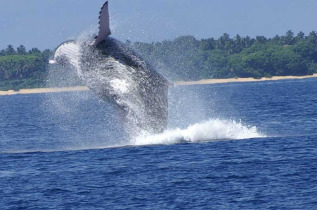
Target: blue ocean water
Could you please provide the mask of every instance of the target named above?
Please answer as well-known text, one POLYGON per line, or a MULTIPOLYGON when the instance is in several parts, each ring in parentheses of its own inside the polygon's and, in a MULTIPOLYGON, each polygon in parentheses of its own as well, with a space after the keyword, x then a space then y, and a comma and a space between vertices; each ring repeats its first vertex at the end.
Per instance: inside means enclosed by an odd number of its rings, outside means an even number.
POLYGON ((142 135, 132 140, 121 126, 111 105, 98 100, 91 92, 79 92, 0 96, 0 209, 7 209, 246 209, 262 208, 279 209, 316 209, 317 203, 317 79, 305 79, 247 83, 235 83, 191 86, 180 86, 171 88, 169 96, 169 130, 159 135, 142 135))

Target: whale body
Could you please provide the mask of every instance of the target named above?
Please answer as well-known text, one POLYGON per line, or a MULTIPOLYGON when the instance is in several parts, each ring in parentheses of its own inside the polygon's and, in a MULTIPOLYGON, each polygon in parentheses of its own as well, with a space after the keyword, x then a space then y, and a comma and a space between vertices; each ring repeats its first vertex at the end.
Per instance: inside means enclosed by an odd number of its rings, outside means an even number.
POLYGON ((58 46, 53 57, 55 58, 49 62, 68 66, 75 70, 84 83, 102 99, 111 102, 116 108, 123 123, 130 126, 130 130, 137 132, 144 131, 151 133, 159 133, 165 130, 167 126, 168 112, 168 88, 171 83, 160 74, 136 52, 123 43, 109 36, 111 34, 109 26, 109 22, 108 1, 101 8, 99 19, 99 31, 97 36, 93 39, 82 41, 68 41, 58 46))

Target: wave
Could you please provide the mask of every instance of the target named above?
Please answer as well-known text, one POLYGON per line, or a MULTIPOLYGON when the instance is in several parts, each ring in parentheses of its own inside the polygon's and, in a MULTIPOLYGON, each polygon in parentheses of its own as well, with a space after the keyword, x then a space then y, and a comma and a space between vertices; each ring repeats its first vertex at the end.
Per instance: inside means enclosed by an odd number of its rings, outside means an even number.
POLYGON ((263 138, 268 136, 259 132, 256 126, 252 126, 244 125, 241 121, 237 122, 234 120, 230 120, 213 119, 194 124, 193 124, 184 129, 177 128, 166 130, 164 133, 152 135, 143 133, 136 137, 126 141, 122 140, 119 144, 108 144, 102 141, 94 144, 86 145, 65 147, 61 148, 26 149, 7 151, 0 151, 0 154, 8 154, 31 153, 43 153, 75 151, 107 149, 115 148, 130 147, 152 145, 160 145, 184 143, 189 143, 208 142, 228 140, 238 140, 256 138, 263 138))
POLYGON ((251 126, 243 125, 242 122, 238 122, 231 120, 212 119, 207 121, 202 122, 191 125, 185 129, 181 129, 179 128, 168 130, 160 134, 153 135, 149 135, 145 134, 139 136, 132 140, 132 145, 148 145, 165 144, 188 143, 202 142, 206 141, 229 140, 237 140, 255 138, 262 138, 266 136, 257 130, 256 126, 251 126))

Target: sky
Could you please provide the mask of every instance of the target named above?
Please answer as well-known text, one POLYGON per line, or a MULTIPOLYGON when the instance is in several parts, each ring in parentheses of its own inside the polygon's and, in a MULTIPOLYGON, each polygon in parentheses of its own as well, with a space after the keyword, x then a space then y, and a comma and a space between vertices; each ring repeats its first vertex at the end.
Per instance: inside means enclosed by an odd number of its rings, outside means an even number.
MULTIPOLYGON (((292 30, 296 35, 300 30, 307 34, 313 30, 317 31, 317 0, 312 0, 109 0, 109 6, 112 36, 123 41, 128 39, 132 41, 151 42, 170 40, 182 35, 192 35, 199 39, 212 37, 217 38, 227 32, 233 38, 236 34, 254 37, 260 35, 268 37, 285 34, 287 30, 292 30)), ((65 40, 75 39, 83 34, 97 33, 99 11, 105 0, 0 0, 0 49, 5 49, 9 43, 16 47, 22 44, 28 48, 36 47, 40 49, 53 49, 65 40)))

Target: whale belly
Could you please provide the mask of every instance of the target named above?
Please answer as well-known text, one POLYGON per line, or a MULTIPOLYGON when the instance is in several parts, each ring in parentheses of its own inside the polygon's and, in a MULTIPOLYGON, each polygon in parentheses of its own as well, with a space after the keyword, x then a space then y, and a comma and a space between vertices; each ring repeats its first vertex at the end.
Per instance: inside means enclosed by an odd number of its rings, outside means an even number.
POLYGON ((132 50, 126 47, 120 42, 111 38, 107 38, 104 42, 100 43, 96 48, 83 47, 82 58, 80 64, 81 74, 87 86, 95 92, 102 99, 110 101, 116 105, 120 111, 122 118, 127 124, 134 125, 141 130, 151 133, 159 133, 165 130, 167 126, 168 114, 168 83, 166 79, 155 71, 138 55, 132 50))

